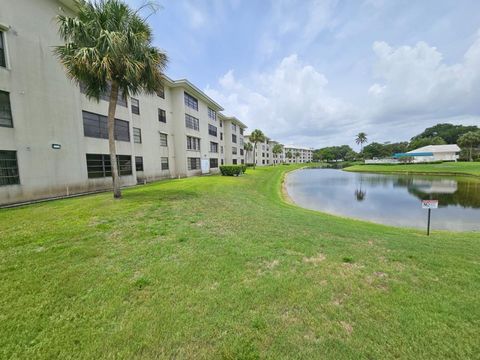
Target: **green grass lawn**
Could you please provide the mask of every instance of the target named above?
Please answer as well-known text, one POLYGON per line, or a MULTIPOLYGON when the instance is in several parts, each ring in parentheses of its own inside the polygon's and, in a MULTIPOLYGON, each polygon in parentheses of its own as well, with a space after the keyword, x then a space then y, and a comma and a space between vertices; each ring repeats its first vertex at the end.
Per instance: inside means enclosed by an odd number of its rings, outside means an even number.
POLYGON ((418 173, 436 173, 441 174, 464 175, 471 175, 480 176, 480 162, 443 162, 445 163, 425 164, 403 164, 379 165, 375 164, 361 165, 357 165, 344 169, 348 171, 365 172, 395 172, 418 173))
POLYGON ((399 359, 477 358, 480 351, 480 233, 435 232, 429 238, 421 231, 396 228, 340 218, 299 208, 281 201, 282 173, 294 165, 252 169, 242 178, 213 176, 166 181, 125 190, 123 199, 115 202, 108 193, 50 202, 0 211, 0 358, 84 358, 253 359, 258 358, 281 359, 399 359))

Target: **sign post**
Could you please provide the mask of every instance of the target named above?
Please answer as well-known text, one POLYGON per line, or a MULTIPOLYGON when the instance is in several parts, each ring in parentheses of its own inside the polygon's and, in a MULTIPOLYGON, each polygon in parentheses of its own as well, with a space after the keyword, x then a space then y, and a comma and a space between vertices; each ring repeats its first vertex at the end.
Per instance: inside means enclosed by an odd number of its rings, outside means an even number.
POLYGON ((427 236, 429 236, 430 232, 431 209, 437 209, 438 207, 438 200, 422 200, 422 208, 424 209, 428 209, 427 231, 427 236))

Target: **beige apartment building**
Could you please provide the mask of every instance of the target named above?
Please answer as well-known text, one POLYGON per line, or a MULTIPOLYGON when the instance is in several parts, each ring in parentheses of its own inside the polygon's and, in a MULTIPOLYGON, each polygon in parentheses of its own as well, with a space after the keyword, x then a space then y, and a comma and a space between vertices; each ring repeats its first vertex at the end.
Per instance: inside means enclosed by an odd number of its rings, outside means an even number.
POLYGON ((284 147, 285 161, 288 163, 305 163, 313 161, 313 153, 314 149, 312 148, 308 148, 296 146, 289 145, 284 147), (293 154, 292 155, 291 159, 287 154, 289 153, 293 154))
MULTIPOLYGON (((0 0, 0 205, 101 190, 111 188, 110 167, 106 120, 108 94, 98 102, 87 99, 80 88, 67 78, 61 65, 52 54, 52 47, 60 43, 54 18, 58 14, 69 13, 74 2, 70 0, 0 0)), ((127 186, 164 178, 192 176, 207 172, 217 172, 220 164, 240 163, 243 159, 243 132, 246 126, 234 117, 226 117, 220 113, 222 107, 186 79, 172 80, 165 76, 162 90, 156 95, 139 95, 126 100, 120 99, 117 107, 115 133, 121 184, 127 186)))
MULTIPOLYGON (((272 151, 273 145, 271 145, 271 139, 266 136, 264 142, 257 143, 253 150, 248 152, 247 157, 247 162, 252 164, 255 158, 256 165, 260 166, 269 165, 273 164, 273 155, 272 151), (255 151, 255 157, 252 155, 255 151)), ((253 147, 255 144, 250 141, 250 136, 245 134, 245 142, 251 142, 253 147)))

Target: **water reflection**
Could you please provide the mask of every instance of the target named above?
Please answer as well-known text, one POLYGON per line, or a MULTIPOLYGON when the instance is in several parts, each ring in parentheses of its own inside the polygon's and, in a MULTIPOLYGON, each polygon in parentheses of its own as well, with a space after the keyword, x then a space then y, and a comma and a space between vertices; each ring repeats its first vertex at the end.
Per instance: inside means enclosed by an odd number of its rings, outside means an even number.
POLYGON ((309 208, 346 216, 358 218, 392 225, 414 227, 424 227, 426 212, 420 207, 420 201, 426 199, 438 199, 440 208, 434 211, 432 218, 433 227, 439 229, 462 230, 480 230, 480 180, 473 178, 428 176, 416 175, 396 175, 356 173, 351 173, 338 170, 322 169, 296 171, 287 177, 287 189, 292 199, 300 205, 309 208), (351 198, 353 189, 354 199, 351 198))

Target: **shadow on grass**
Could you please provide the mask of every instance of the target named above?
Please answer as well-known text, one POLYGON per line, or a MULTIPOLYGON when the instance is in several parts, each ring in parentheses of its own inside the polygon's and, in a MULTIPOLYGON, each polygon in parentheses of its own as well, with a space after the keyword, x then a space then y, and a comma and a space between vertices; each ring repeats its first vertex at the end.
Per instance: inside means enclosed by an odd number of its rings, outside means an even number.
POLYGON ((139 188, 129 191, 125 191, 123 195, 124 199, 130 202, 138 202, 145 203, 160 202, 164 203, 182 201, 194 199, 199 197, 199 193, 195 191, 188 190, 168 189, 156 187, 151 187, 139 188))

